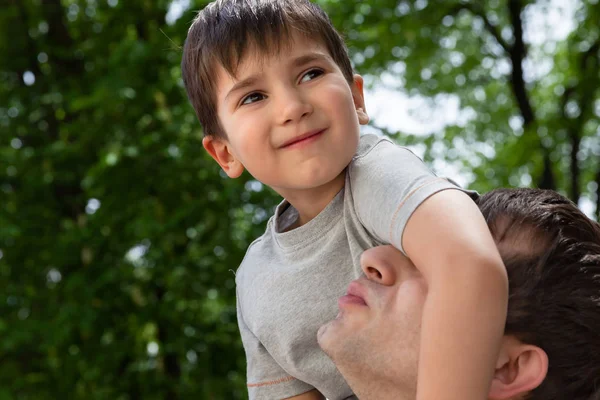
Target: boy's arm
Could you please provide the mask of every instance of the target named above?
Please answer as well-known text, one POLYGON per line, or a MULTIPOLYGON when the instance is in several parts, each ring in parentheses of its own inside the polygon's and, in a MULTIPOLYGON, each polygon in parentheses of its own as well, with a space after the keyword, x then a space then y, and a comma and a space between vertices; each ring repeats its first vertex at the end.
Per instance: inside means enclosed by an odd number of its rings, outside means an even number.
POLYGON ((288 398, 285 400, 325 400, 325 397, 319 392, 315 389, 316 390, 311 390, 310 392, 304 393, 300 395, 288 398))
POLYGON ((417 400, 479 400, 487 397, 505 324, 508 298, 508 284, 506 271, 485 221, 474 202, 463 192, 456 190, 445 190, 432 195, 420 205, 409 219, 403 235, 402 244, 406 253, 423 275, 428 285, 428 294, 422 317, 421 340, 417 392, 417 400))

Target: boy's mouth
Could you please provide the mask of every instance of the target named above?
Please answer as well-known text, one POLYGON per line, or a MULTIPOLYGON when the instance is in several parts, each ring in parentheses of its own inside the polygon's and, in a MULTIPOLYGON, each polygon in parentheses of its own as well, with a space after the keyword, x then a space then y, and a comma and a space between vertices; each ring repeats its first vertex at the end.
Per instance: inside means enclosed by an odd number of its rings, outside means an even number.
POLYGON ((327 129, 320 129, 316 130, 313 130, 305 133, 299 136, 297 136, 285 142, 279 148, 287 148, 296 147, 303 144, 308 143, 312 141, 317 139, 327 129))

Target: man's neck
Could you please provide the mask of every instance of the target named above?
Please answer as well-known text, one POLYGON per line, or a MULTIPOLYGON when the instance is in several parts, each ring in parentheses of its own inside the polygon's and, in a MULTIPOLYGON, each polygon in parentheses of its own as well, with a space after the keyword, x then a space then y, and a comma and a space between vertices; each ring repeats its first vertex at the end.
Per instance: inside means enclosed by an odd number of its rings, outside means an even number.
POLYGON ((356 396, 362 400, 415 400, 416 396, 416 393, 409 393, 397 386, 385 383, 380 380, 367 380, 364 376, 360 376, 355 379, 350 379, 346 378, 356 396), (361 382, 357 385, 351 384, 361 382))
POLYGON ((398 380, 395 372, 390 370, 384 371, 378 368, 366 368, 360 361, 354 360, 351 362, 342 362, 336 359, 335 363, 341 373, 357 397, 361 400, 416 400, 416 379, 413 386, 398 380))

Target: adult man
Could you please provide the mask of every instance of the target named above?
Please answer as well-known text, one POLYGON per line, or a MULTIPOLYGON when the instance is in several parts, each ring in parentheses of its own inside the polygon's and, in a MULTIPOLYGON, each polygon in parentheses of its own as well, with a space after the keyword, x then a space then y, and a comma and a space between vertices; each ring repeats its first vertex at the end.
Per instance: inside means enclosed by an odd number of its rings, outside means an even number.
MULTIPOLYGON (((489 393, 489 399, 551 399, 600 400, 600 225, 590 220, 570 201, 554 192, 531 189, 499 189, 484 195, 479 201, 479 206, 489 226, 508 271, 510 286, 509 306, 504 338, 489 393)), ((339 299, 340 315, 319 330, 319 343, 336 364, 358 397, 362 399, 414 399, 420 340, 419 320, 427 292, 425 281, 408 259, 390 246, 372 248, 364 253, 361 262, 366 276, 350 284, 347 295, 339 299)), ((452 368, 453 360, 447 360, 448 369, 452 368)))

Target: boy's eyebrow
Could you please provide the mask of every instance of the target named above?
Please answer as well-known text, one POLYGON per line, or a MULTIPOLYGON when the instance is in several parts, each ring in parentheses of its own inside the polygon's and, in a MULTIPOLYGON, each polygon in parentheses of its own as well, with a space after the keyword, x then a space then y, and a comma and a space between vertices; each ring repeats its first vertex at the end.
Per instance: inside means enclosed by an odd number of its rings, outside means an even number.
POLYGON ((293 67, 298 67, 312 62, 321 60, 322 61, 331 61, 331 60, 327 55, 320 53, 318 53, 314 52, 316 53, 311 53, 303 55, 294 59, 291 63, 293 67))
POLYGON ((258 80, 259 82, 259 76, 261 75, 253 75, 249 77, 240 81, 233 85, 233 86, 229 91, 224 99, 226 102, 230 95, 231 95, 235 92, 248 87, 253 86, 258 80))
MULTIPOLYGON (((290 63, 292 67, 299 67, 312 62, 321 60, 322 61, 332 62, 331 58, 324 54, 315 52, 303 55, 296 58, 290 63)), ((255 85, 260 79, 261 74, 256 74, 258 75, 253 75, 234 84, 225 97, 226 102, 231 94, 242 89, 255 85)))

